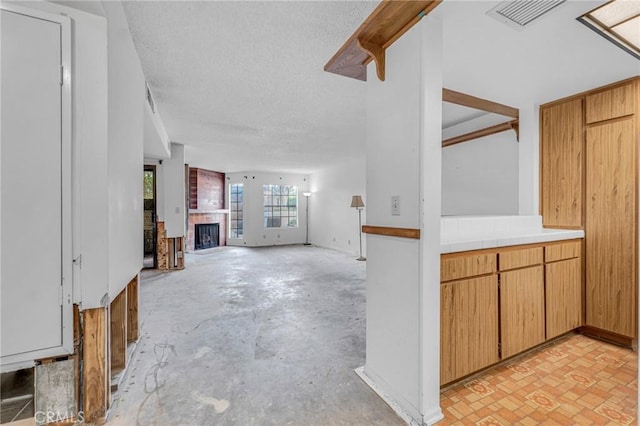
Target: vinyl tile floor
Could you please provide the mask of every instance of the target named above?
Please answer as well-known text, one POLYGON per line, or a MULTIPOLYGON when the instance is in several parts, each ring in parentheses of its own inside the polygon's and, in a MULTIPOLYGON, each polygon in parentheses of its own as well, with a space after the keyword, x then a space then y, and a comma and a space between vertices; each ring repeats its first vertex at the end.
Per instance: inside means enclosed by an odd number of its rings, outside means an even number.
POLYGON ((437 425, 637 425, 638 379, 638 357, 636 352, 578 334, 569 334, 553 344, 540 348, 495 368, 444 389, 441 395, 441 407, 445 418, 437 425))

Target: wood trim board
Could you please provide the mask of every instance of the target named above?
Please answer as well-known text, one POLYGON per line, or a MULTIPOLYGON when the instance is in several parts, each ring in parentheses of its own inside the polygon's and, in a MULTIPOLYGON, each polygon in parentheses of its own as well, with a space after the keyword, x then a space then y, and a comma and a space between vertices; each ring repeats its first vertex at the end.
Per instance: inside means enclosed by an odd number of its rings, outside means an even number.
POLYGON ((442 88, 442 95, 443 101, 459 105, 505 116, 517 119, 519 118, 519 109, 485 99, 476 97, 471 95, 445 88, 442 88))
POLYGON ((362 233, 390 236, 405 238, 414 239, 420 239, 420 229, 409 228, 405 228, 387 227, 367 225, 362 225, 362 233))
POLYGON ((481 129, 458 136, 447 139, 442 142, 442 148, 446 147, 483 137, 503 132, 509 130, 514 130, 516 133, 516 138, 519 139, 519 124, 518 120, 513 120, 508 122, 502 123, 496 125, 481 129))

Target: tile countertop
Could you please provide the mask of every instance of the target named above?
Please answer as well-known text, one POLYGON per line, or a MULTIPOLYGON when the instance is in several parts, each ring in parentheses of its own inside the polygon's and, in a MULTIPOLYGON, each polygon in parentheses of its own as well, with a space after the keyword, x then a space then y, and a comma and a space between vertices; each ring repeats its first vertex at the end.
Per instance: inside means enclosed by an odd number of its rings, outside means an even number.
POLYGON ((441 253, 449 253, 482 249, 553 241, 580 238, 584 237, 584 230, 571 230, 543 228, 541 215, 533 216, 448 216, 441 218, 441 253))

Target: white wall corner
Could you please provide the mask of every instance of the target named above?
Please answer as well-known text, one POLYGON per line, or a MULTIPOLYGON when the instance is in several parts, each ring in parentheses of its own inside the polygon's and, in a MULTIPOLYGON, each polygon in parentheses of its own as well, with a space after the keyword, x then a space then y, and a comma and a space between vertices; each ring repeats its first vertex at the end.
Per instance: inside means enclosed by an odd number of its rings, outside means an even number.
POLYGON ((363 366, 354 370, 357 375, 386 403, 391 407, 398 416, 410 426, 422 426, 421 422, 415 420, 423 417, 421 413, 407 401, 397 399, 397 395, 391 394, 387 389, 389 385, 375 373, 363 366))
MULTIPOLYGON (((340 162, 330 167, 315 171, 310 177, 310 190, 312 194, 309 201, 310 209, 309 224, 310 242, 318 246, 358 256, 359 250, 359 242, 358 213, 356 209, 349 206, 353 195, 361 195, 364 199, 365 207, 362 211, 362 223, 366 225, 366 215, 368 204, 366 197, 366 168, 364 152, 361 157, 340 162)), ((366 258, 366 237, 362 234, 362 253, 366 258)))
POLYGON ((537 215, 539 211, 539 105, 530 105, 520 106, 520 119, 519 162, 519 215, 537 215))
POLYGON ((420 425, 425 415, 439 412, 439 259, 441 200, 442 29, 439 20, 426 17, 386 50, 386 79, 383 83, 376 79, 370 63, 369 70, 371 76, 367 84, 367 159, 367 223, 371 225, 421 229, 421 241, 367 234, 367 363, 364 371, 379 384, 384 383, 386 395, 402 407, 420 425), (392 214, 392 198, 400 195, 400 214, 392 214))
POLYGON ((127 20, 121 2, 103 2, 102 4, 108 24, 108 166, 109 220, 108 224, 109 270, 109 295, 114 299, 141 269, 143 260, 143 181, 142 176, 143 166, 144 112, 142 105, 144 100, 144 77, 139 58, 129 31, 127 20))
POLYGON ((168 238, 185 237, 186 212, 185 197, 185 175, 184 166, 185 164, 184 145, 175 143, 171 143, 171 157, 163 161, 162 167, 164 194, 164 204, 163 206, 166 234, 168 238))
POLYGON ((418 25, 421 38, 421 73, 422 107, 420 169, 421 209, 420 304, 420 361, 421 412, 425 423, 431 424, 442 418, 440 406, 440 280, 440 241, 442 186, 442 92, 443 38, 442 21, 431 15, 424 18, 418 25))
POLYGON ((145 158, 166 159, 171 156, 169 138, 156 107, 155 113, 151 108, 145 98, 143 109, 144 107, 144 154, 145 158))

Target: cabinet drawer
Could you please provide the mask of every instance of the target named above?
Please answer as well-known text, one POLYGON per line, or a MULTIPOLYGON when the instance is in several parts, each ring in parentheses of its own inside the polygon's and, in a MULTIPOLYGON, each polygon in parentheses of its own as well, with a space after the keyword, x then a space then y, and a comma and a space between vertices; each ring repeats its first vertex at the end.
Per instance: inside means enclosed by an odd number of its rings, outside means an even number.
POLYGON ((449 281, 469 277, 492 273, 496 271, 496 254, 479 254, 475 255, 454 257, 444 256, 441 259, 441 281, 449 281))
POLYGON ((629 115, 634 114, 634 97, 633 82, 625 85, 593 94, 586 97, 586 120, 587 124, 629 115))
POLYGON ((544 258, 545 262, 551 262, 560 260, 569 259, 580 257, 581 249, 581 245, 580 241, 573 241, 571 242, 551 245, 544 248, 544 258))
POLYGON ((499 253, 499 270, 502 271, 512 269, 520 268, 543 263, 543 247, 535 247, 535 248, 515 250, 512 250, 499 253))

